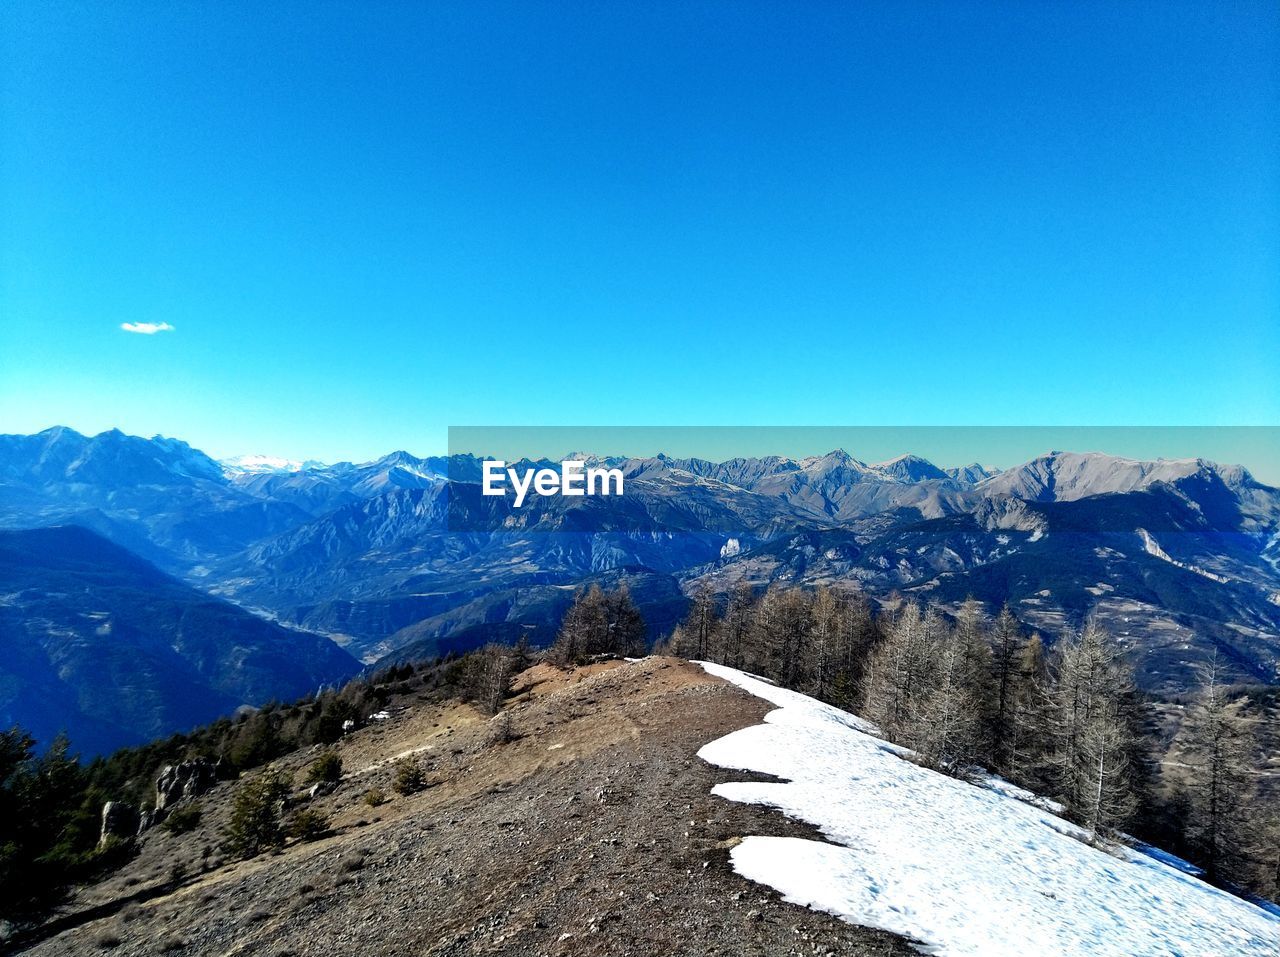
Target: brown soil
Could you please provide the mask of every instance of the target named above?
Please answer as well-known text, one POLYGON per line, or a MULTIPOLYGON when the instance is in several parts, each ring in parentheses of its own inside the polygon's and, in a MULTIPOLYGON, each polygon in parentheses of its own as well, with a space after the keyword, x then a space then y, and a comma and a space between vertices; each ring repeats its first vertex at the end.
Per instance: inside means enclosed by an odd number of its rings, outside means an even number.
MULTIPOLYGON (((702 744, 762 719, 768 705, 680 660, 651 658, 635 663, 610 662, 566 673, 541 664, 522 675, 506 710, 517 740, 495 743, 495 722, 467 706, 418 705, 345 739, 340 748, 347 771, 337 792, 314 803, 333 817, 335 835, 245 862, 222 864, 213 850, 201 864, 203 847, 216 848, 234 785, 222 785, 202 800, 206 818, 192 834, 149 831, 138 859, 106 882, 83 890, 60 917, 71 926, 30 947, 31 954, 344 955, 727 955, 899 955, 913 953, 903 940, 783 902, 772 892, 732 873, 727 852, 745 833, 817 837, 813 829, 765 809, 734 804, 710 795, 714 783, 734 778, 695 757, 702 744), (393 794, 393 759, 409 752, 426 767, 432 787, 411 797, 393 794), (373 809, 362 798, 371 787, 384 790, 390 802, 373 809)), ((308 752, 279 763, 298 771, 314 756, 308 752)))

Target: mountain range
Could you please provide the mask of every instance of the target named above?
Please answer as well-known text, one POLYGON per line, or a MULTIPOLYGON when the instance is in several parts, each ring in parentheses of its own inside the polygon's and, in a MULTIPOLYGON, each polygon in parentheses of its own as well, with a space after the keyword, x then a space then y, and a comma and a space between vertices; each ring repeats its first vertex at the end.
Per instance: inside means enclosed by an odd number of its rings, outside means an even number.
MULTIPOLYGON (((679 619, 698 588, 724 594, 737 584, 808 583, 858 588, 884 605, 923 596, 957 604, 971 594, 993 607, 1007 601, 1018 616, 1051 639, 1093 613, 1125 639, 1146 689, 1161 694, 1186 690, 1198 664, 1215 653, 1237 680, 1261 683, 1280 681, 1280 491, 1255 480, 1244 468, 1197 459, 1138 461, 1100 453, 1049 452, 1013 469, 941 468, 914 454, 870 464, 840 450, 808 458, 597 458, 626 474, 626 496, 609 498, 540 498, 530 502, 516 525, 494 525, 491 499, 478 495, 481 459, 474 455, 421 458, 400 450, 370 462, 326 465, 253 456, 221 463, 180 440, 54 429, 37 434, 0 436, 0 527, 23 530, 75 525, 116 546, 105 563, 149 562, 155 581, 137 588, 180 588, 261 622, 307 674, 288 672, 236 689, 219 688, 209 707, 226 707, 286 694, 351 665, 463 649, 491 639, 548 638, 576 589, 590 580, 628 585, 657 637, 679 619)), ((23 619, 33 594, 49 619, 51 595, 77 573, 48 569, 13 561, 3 567, 6 647, 35 641, 23 619)), ((137 733, 190 720, 156 705, 137 733)), ((117 639, 89 631, 76 640, 108 647, 117 639)), ((106 610, 68 599, 67 615, 106 610)))

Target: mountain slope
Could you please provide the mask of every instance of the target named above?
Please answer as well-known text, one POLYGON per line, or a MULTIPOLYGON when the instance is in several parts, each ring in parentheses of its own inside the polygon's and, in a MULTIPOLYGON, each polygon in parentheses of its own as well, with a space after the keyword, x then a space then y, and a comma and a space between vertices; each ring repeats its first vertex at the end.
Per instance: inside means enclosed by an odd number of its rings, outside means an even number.
POLYGON ((97 532, 173 572, 182 574, 214 558, 238 552, 251 542, 302 523, 311 516, 290 501, 259 499, 233 486, 218 463, 180 440, 157 436, 149 440, 112 430, 90 437, 61 426, 33 435, 0 435, 0 527, 23 528, 72 523, 94 528, 97 532))
MULTIPOLYGON (((346 736, 336 746, 344 767, 337 790, 296 804, 329 815, 332 831, 313 843, 290 841, 281 852, 234 864, 204 853, 228 820, 236 784, 224 781, 199 799, 203 814, 189 834, 154 828, 142 834, 140 854, 119 872, 75 894, 54 925, 27 941, 36 957, 91 953, 108 943, 127 955, 257 953, 605 957, 637 954, 906 957, 919 942, 944 957, 1015 954, 1269 956, 1280 941, 1280 920, 1141 853, 1084 844, 1075 828, 1006 786, 979 787, 926 771, 871 734, 859 719, 734 671, 652 656, 635 662, 609 661, 567 671, 539 664, 521 675, 497 719, 414 686, 390 693, 386 719, 346 736), (395 761, 419 761, 430 786, 414 795, 394 794, 395 761), (364 799, 372 788, 389 798, 374 808, 364 799)), ((316 753, 300 750, 276 765, 299 780, 316 753)))
POLYGON ((80 527, 63 526, 23 531, 0 531, 0 726, 20 723, 45 744, 60 730, 67 730, 76 749, 93 754, 148 740, 225 715, 244 704, 258 704, 272 697, 293 698, 353 675, 358 665, 332 642, 315 635, 284 629, 182 584, 135 555, 80 527))
MULTIPOLYGON (((330 815, 334 833, 314 843, 291 843, 280 853, 233 864, 216 855, 202 865, 202 847, 218 844, 236 786, 228 781, 200 798, 202 820, 189 835, 154 827, 143 835, 140 855, 117 874, 77 894, 61 915, 72 926, 25 951, 35 957, 96 953, 104 940, 117 940, 115 952, 132 955, 287 954, 608 957, 732 954, 748 957, 812 957, 816 952, 854 957, 911 957, 907 942, 787 903, 733 874, 728 849, 746 832, 809 838, 814 830, 752 807, 727 804, 710 793, 727 776, 694 756, 702 744, 762 719, 766 706, 687 662, 653 658, 634 663, 610 662, 566 672, 540 665, 523 674, 505 708, 515 739, 495 743, 490 720, 469 706, 396 696, 387 720, 343 738, 337 746, 345 768, 337 791, 302 804, 330 815), (394 793, 395 760, 406 755, 422 764, 431 786, 408 797, 394 793), (373 787, 384 792, 388 802, 371 808, 363 797, 373 787)), ((315 753, 297 752, 278 762, 299 779, 315 753)))
POLYGON ((717 766, 769 775, 770 781, 717 784, 714 793, 732 801, 769 806, 821 828, 825 841, 749 835, 730 852, 736 872, 777 890, 787 899, 919 941, 928 952, 953 957, 1019 957, 1026 954, 1065 954, 1082 957, 1183 954, 1271 957, 1280 951, 1280 917, 1206 884, 1153 856, 1122 846, 1094 847, 1086 833, 1046 809, 1043 802, 1000 781, 978 786, 936 773, 909 760, 910 754, 875 737, 875 728, 846 713, 729 668, 707 664, 706 670, 777 706, 762 722, 706 745, 698 755, 717 766))

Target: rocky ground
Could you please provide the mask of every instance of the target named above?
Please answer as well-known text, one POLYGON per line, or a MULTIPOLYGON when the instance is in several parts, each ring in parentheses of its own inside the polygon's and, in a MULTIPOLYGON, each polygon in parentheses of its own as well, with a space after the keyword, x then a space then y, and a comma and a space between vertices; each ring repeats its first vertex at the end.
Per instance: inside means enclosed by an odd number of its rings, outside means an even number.
MULTIPOLYGON (((218 849, 235 784, 223 784, 200 800, 204 812, 199 828, 182 836, 152 829, 136 859, 107 882, 82 890, 26 952, 33 954, 342 955, 723 955, 896 955, 914 953, 905 941, 783 902, 774 893, 736 876, 728 866, 728 851, 744 833, 815 837, 812 829, 760 808, 733 804, 710 795, 713 784, 731 777, 695 757, 702 744, 761 719, 769 706, 683 661, 653 657, 636 663, 610 662, 566 673, 541 664, 522 675, 502 717, 490 720, 467 705, 416 705, 345 739, 339 746, 346 772, 338 790, 314 803, 332 816, 334 835, 244 862, 224 862, 218 849), (417 794, 401 797, 392 790, 394 760, 407 753, 422 762, 432 786, 417 794), (382 790, 390 800, 374 808, 363 799, 370 789, 382 790), (507 720, 515 740, 498 732, 507 720)), ((315 754, 301 753, 279 763, 300 772, 315 754)))

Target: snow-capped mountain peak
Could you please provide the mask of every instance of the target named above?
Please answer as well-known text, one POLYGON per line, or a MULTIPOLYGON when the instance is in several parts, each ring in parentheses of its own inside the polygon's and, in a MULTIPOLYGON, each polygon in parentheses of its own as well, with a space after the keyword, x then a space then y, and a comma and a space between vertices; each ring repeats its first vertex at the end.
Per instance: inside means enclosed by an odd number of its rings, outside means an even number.
POLYGON ((274 473, 291 473, 327 467, 323 463, 316 460, 294 460, 281 457, 259 454, 246 454, 220 460, 223 469, 228 475, 274 473))
POLYGON ((914 483, 924 481, 939 481, 949 479, 948 474, 924 458, 913 454, 904 454, 887 461, 873 464, 871 468, 895 480, 914 483))

